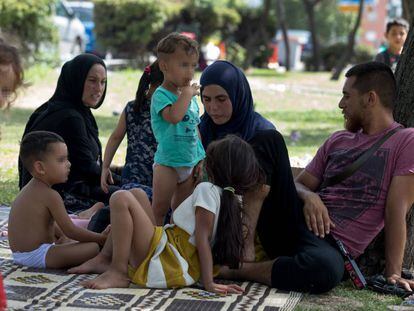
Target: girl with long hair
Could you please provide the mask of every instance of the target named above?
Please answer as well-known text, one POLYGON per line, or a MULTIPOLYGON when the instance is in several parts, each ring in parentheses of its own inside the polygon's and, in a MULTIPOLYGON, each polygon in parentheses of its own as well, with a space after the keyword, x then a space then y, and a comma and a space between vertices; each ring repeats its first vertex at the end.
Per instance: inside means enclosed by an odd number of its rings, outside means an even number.
POLYGON ((106 192, 108 188, 108 184, 112 184, 113 182, 110 166, 115 153, 126 134, 127 136, 127 152, 125 164, 122 170, 121 183, 124 189, 139 188, 143 189, 151 199, 152 193, 152 167, 154 155, 157 145, 151 127, 150 108, 151 98, 154 91, 163 82, 163 75, 156 61, 145 68, 139 82, 134 101, 128 102, 120 117, 117 125, 109 139, 105 149, 101 178, 101 187, 106 192))
POLYGON ((237 136, 231 135, 209 144, 205 163, 209 181, 198 184, 192 195, 173 211, 171 223, 161 227, 155 226, 150 204, 143 191, 135 189, 130 191, 119 191, 112 196, 110 204, 111 214, 111 235, 99 255, 79 266, 70 270, 71 273, 103 273, 95 279, 83 283, 85 287, 100 289, 114 287, 129 287, 130 280, 137 285, 155 288, 171 288, 189 286, 201 279, 206 290, 217 293, 241 293, 244 289, 234 284, 227 285, 215 283, 213 277, 218 271, 212 265, 224 265, 234 269, 240 267, 242 261, 244 240, 244 210, 242 196, 261 182, 262 174, 253 150, 250 145, 237 136))

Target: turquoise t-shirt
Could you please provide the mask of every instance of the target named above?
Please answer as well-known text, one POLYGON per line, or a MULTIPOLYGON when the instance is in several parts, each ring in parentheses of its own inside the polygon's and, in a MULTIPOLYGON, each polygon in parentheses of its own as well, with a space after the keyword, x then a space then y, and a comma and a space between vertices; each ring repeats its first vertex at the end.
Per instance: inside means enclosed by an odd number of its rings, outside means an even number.
POLYGON ((192 167, 205 157, 205 152, 198 134, 198 124, 200 123, 199 112, 199 108, 195 97, 192 98, 184 117, 179 123, 175 124, 170 123, 164 120, 162 116, 162 110, 177 101, 179 97, 161 86, 157 88, 152 97, 151 108, 151 124, 153 132, 158 144, 154 158, 154 162, 163 165, 173 167, 192 167))

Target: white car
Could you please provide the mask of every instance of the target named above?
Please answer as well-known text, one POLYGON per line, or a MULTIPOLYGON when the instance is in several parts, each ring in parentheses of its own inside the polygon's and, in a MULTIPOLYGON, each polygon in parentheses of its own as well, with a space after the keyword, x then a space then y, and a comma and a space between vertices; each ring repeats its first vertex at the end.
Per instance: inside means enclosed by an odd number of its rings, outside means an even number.
POLYGON ((87 40, 85 29, 84 25, 82 23, 76 16, 72 9, 68 6, 66 1, 60 0, 56 2, 54 8, 53 21, 58 30, 59 36, 59 50, 60 56, 62 60, 66 60, 71 58, 74 56, 84 52, 87 40))

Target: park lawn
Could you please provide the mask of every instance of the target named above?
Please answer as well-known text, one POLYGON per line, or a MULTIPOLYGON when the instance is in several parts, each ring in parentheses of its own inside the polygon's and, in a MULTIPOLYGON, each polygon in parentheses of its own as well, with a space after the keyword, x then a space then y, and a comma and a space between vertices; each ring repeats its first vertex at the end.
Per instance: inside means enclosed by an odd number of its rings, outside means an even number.
MULTIPOLYGON (((277 128, 284 136, 293 165, 305 165, 314 154, 323 141, 334 131, 343 128, 343 120, 340 110, 336 107, 341 95, 342 81, 333 82, 329 80, 329 73, 293 73, 281 74, 271 70, 252 70, 248 76, 255 102, 255 109, 274 123, 277 128)), ((0 143, 0 204, 10 204, 18 192, 17 163, 19 144, 26 122, 32 111, 51 96, 55 87, 59 72, 55 69, 51 69, 43 66, 36 66, 26 71, 26 79, 28 86, 20 95, 10 111, 0 111, 0 128, 2 133, 0 143)), ((356 291, 349 282, 345 282, 327 294, 318 296, 306 295, 296 310, 385 310, 387 306, 402 303, 400 298, 392 296, 379 295, 370 291, 356 291)), ((108 72, 108 90, 105 103, 98 111, 94 111, 100 131, 100 138, 104 148, 109 137, 117 122, 119 117, 113 114, 121 112, 126 102, 134 98, 141 71, 135 70, 108 72)), ((114 164, 122 165, 124 161, 126 152, 126 141, 121 144, 114 159, 114 164)))

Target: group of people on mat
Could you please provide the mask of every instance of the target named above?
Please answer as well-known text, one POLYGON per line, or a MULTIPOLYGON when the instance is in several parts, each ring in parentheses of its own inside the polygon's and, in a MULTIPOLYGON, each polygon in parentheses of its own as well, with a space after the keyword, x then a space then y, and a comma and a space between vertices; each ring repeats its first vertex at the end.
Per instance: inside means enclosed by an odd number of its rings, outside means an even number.
MULTIPOLYGON (((215 61, 202 72, 199 84, 192 82, 199 55, 197 42, 181 34, 171 33, 160 41, 157 47, 157 61, 144 69, 134 100, 127 103, 103 153, 96 120, 91 110, 102 106, 107 90, 107 72, 104 61, 91 54, 82 54, 63 64, 54 95, 32 113, 26 125, 20 146, 19 163, 19 185, 21 190, 12 205, 9 220, 9 242, 15 263, 40 268, 67 268, 69 273, 99 273, 95 279, 83 282, 83 286, 91 288, 128 287, 130 283, 153 288, 170 288, 187 286, 200 282, 206 290, 218 293, 243 293, 241 285, 217 282, 217 278, 254 281, 283 290, 320 293, 330 290, 346 278, 343 255, 338 245, 339 240, 354 258, 359 257, 385 226, 385 275, 389 283, 396 283, 408 290, 414 289, 414 281, 400 277, 406 240, 406 216, 414 200, 414 130, 398 124, 393 118, 396 84, 393 71, 381 62, 370 62, 356 65, 347 72, 339 107, 343 112, 345 130, 333 133, 323 144, 307 166, 294 180, 284 139, 271 122, 255 111, 250 86, 242 70, 226 60, 215 61), (381 139, 382 143, 354 173, 335 183, 328 183, 381 139), (112 167, 112 160, 126 133, 128 139, 126 161, 122 170, 112 167), (200 119, 198 95, 205 112, 200 119)), ((13 87, 21 83, 21 72, 10 65, 16 76, 7 79, 13 87)))

